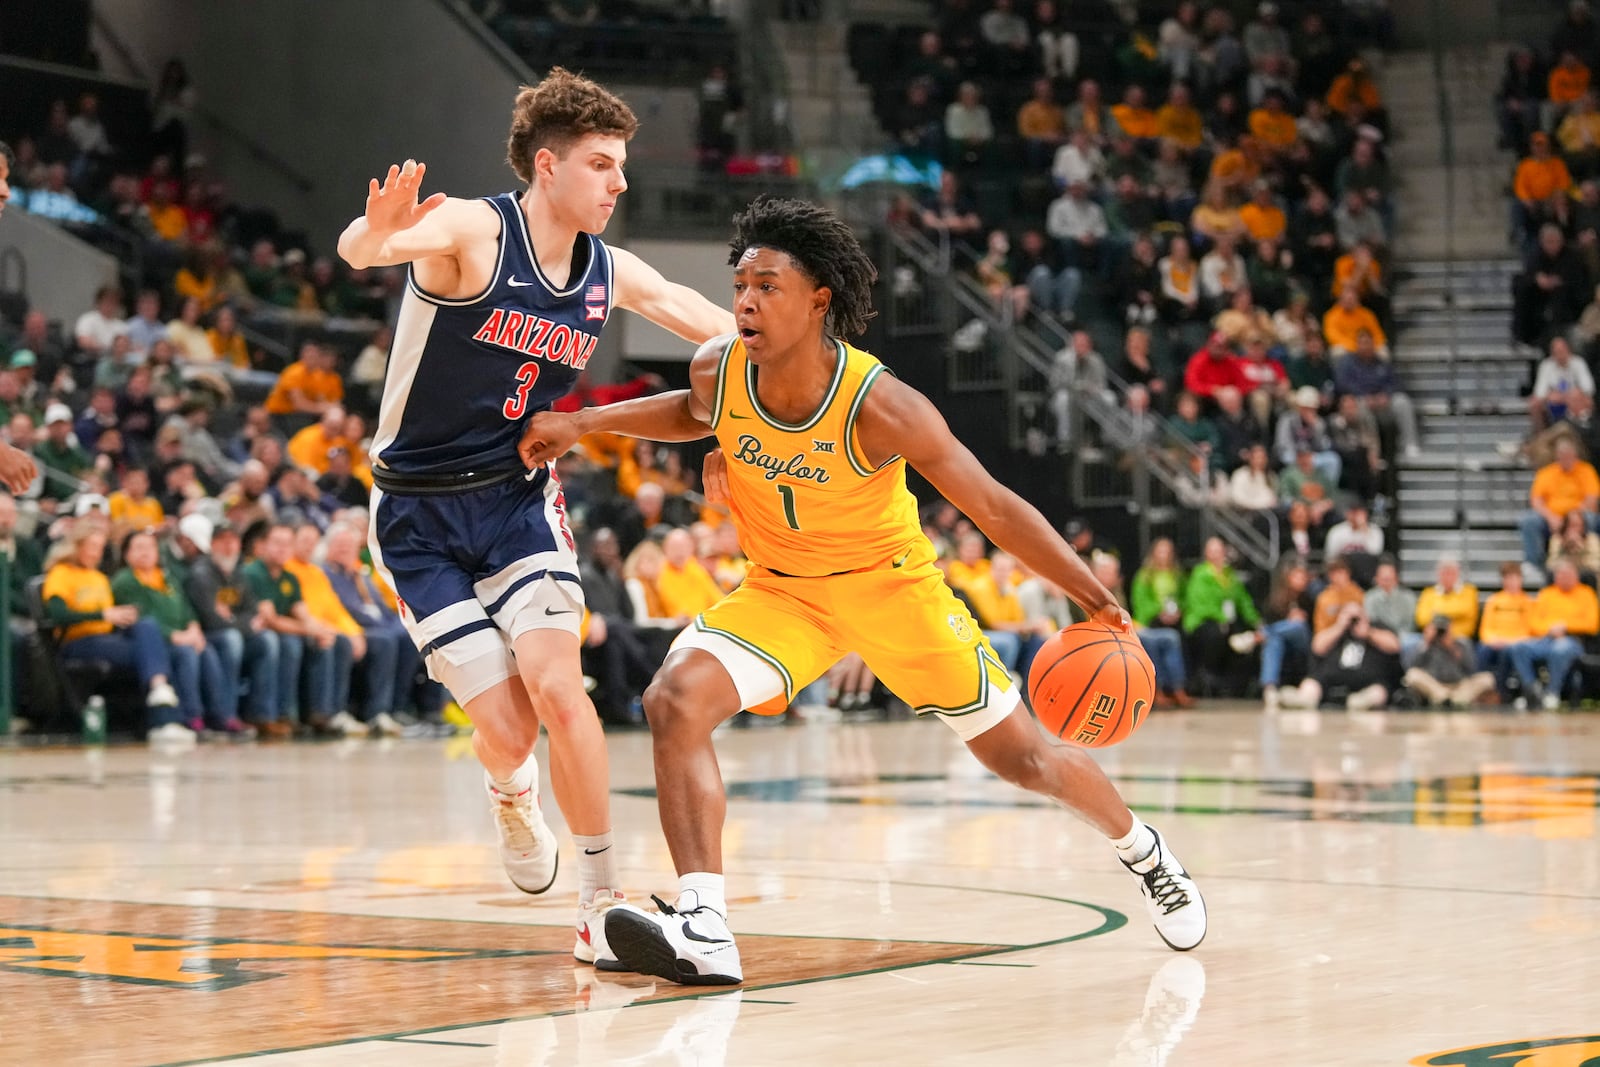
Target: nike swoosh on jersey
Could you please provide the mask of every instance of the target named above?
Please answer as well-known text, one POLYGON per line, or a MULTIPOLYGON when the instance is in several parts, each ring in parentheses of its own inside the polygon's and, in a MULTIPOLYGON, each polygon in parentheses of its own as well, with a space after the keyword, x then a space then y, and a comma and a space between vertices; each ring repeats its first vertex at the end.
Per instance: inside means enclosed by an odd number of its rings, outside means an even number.
POLYGON ((513 287, 524 287, 536 284, 531 281, 523 281, 519 280, 513 275, 506 278, 506 285, 513 287))
POLYGON ((682 925, 682 931, 685 937, 696 942, 717 945, 727 945, 733 943, 729 940, 707 937, 700 934, 693 929, 689 921, 685 920, 682 925))
POLYGON ((892 567, 896 569, 901 568, 909 557, 912 550, 908 549, 902 556, 892 562, 892 567))
POLYGON ((730 412, 728 416, 732 419, 748 419, 752 418, 751 416, 730 412))

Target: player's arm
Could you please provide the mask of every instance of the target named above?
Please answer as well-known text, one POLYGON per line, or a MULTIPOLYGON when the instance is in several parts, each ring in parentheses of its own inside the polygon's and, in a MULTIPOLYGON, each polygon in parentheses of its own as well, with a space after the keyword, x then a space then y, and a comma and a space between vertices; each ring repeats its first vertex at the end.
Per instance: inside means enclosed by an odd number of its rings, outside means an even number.
POLYGON ((480 235, 479 230, 495 237, 498 232, 492 210, 487 211, 480 202, 450 198, 439 192, 418 203, 417 198, 426 165, 407 160, 405 167, 391 166, 384 181, 371 180, 364 214, 353 220, 339 238, 338 253, 355 269, 392 266, 426 258, 455 256, 463 241, 480 235))
POLYGON ((582 437, 593 433, 610 433, 662 442, 694 441, 710 435, 718 368, 724 348, 732 337, 719 335, 703 343, 692 358, 690 368, 690 388, 571 412, 541 411, 529 419, 519 444, 519 454, 530 469, 561 456, 582 437))
POLYGON ((1094 619, 1125 628, 1129 625, 1126 613, 1083 561, 1034 507, 995 480, 949 429, 941 414, 924 395, 885 373, 874 382, 857 423, 857 444, 874 468, 899 454, 997 545, 1031 569, 1054 582, 1094 619))
POLYGON ((621 248, 612 248, 614 267, 614 304, 638 314, 685 339, 700 344, 717 336, 735 332, 735 321, 730 311, 713 303, 696 290, 668 280, 655 269, 635 255, 621 248))

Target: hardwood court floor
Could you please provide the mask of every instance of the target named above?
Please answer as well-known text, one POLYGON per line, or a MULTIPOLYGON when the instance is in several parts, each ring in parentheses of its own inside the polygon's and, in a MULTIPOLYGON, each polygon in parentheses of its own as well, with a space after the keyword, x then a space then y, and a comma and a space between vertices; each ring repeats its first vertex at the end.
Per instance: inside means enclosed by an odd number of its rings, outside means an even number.
MULTIPOLYGON (((499 871, 477 769, 466 741, 207 747, 175 755, 141 748, 0 750, 0 1065, 82 1067, 247 1062, 261 1067, 843 1064, 1263 1065, 1302 1064, 1581 1067, 1600 1053, 1600 716, 1283 713, 1210 709, 1161 715, 1102 763, 1200 880, 1212 916, 1209 937, 1195 953, 1175 955, 1150 930, 1133 882, 1092 830, 985 774, 947 731, 933 722, 731 729, 718 737, 730 798, 727 840, 732 918, 748 976, 740 992, 698 992, 636 976, 600 976, 571 960, 574 875, 569 860, 547 898, 517 894, 499 871)), ((674 881, 656 820, 647 735, 611 737, 618 849, 629 897, 668 896, 674 881)))

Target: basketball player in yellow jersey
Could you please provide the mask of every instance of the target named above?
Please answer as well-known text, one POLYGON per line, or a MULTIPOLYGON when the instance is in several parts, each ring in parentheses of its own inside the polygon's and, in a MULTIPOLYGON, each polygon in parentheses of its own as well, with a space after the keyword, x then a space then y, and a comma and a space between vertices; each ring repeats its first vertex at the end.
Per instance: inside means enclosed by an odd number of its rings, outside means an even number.
POLYGON ((1019 701, 1020 694, 965 608, 944 584, 904 479, 909 462, 1004 550, 1060 586, 1095 619, 1127 629, 1129 622, 1113 596, 1034 508, 995 481, 950 431, 930 401, 892 376, 875 358, 839 340, 865 329, 875 270, 847 226, 828 210, 798 200, 759 199, 737 219, 732 249, 735 334, 706 342, 692 359, 690 389, 568 414, 540 413, 521 439, 523 460, 533 467, 565 451, 583 434, 605 431, 664 441, 692 440, 714 432, 721 448, 707 460, 707 495, 726 497, 752 569, 746 582, 683 631, 643 699, 653 735, 661 822, 681 881, 678 901, 654 913, 620 903, 606 913, 606 938, 622 967, 687 984, 733 984, 743 980, 737 950, 727 924, 721 849, 725 799, 711 731, 742 709, 774 713, 846 652, 858 651, 878 677, 919 713, 945 721, 988 769, 1021 787, 1058 800, 1105 834, 1140 885, 1158 934, 1174 950, 1191 950, 1206 934, 1206 911, 1197 887, 1158 834, 1134 817, 1106 776, 1084 752, 1048 740, 1019 701))

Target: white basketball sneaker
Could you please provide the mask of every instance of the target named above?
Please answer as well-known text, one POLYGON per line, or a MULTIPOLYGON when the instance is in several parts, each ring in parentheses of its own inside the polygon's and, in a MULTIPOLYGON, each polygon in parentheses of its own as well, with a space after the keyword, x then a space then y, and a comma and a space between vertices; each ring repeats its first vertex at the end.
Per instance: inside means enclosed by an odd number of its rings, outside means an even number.
POLYGON ((604 916, 612 907, 625 901, 623 893, 607 889, 596 890, 592 900, 580 903, 577 921, 573 955, 578 962, 592 964, 602 970, 622 970, 616 958, 607 945, 604 926, 604 916))
POLYGON ((1199 945, 1206 934, 1207 920, 1204 902, 1194 881, 1179 861, 1168 850, 1160 834, 1150 827, 1155 843, 1149 855, 1136 862, 1122 861, 1124 866, 1140 880, 1147 911, 1160 937, 1171 949, 1187 952, 1199 945))
POLYGON ((538 776, 536 759, 530 755, 525 766, 531 770, 532 787, 514 796, 499 792, 486 770, 485 782, 489 795, 491 811, 498 831, 500 855, 509 878, 518 889, 531 895, 546 892, 555 879, 559 860, 556 837, 542 818, 537 791, 538 776))
POLYGON ((1206 978, 1203 965, 1196 956, 1171 957, 1153 976, 1148 986, 1142 1016, 1125 1033, 1117 1048, 1111 1067, 1164 1067, 1197 1018, 1205 990, 1206 978))
POLYGON ((700 906, 691 892, 681 895, 676 908, 652 896, 660 911, 655 914, 625 903, 611 905, 604 917, 606 942, 622 969, 663 978, 683 985, 730 985, 742 983, 742 970, 736 944, 723 916, 709 907, 700 906))

